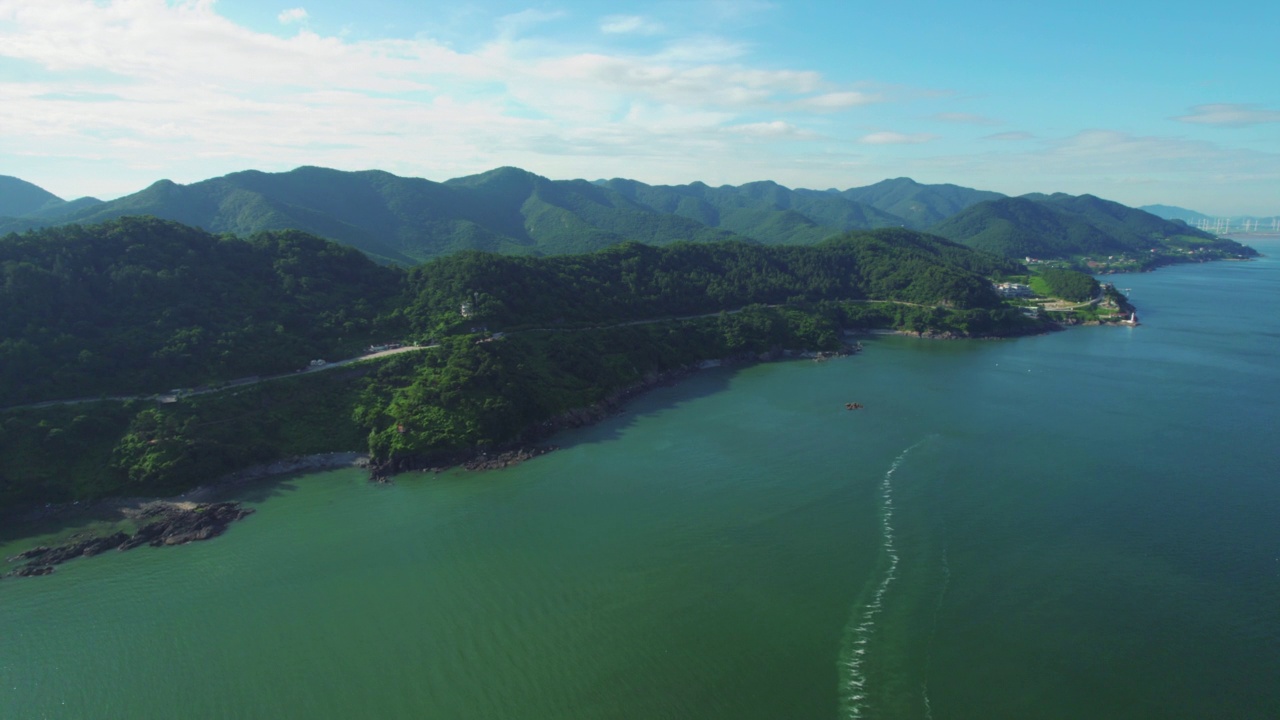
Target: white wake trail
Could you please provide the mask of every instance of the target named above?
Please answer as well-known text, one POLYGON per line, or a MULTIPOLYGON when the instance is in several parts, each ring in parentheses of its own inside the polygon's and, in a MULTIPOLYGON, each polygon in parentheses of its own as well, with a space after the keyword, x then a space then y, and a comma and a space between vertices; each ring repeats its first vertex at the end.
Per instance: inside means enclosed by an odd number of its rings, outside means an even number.
POLYGON ((877 617, 882 611, 886 594, 896 577, 900 558, 895 546, 895 539, 892 521, 894 513, 892 478, 895 472, 910 453, 930 438, 924 438, 909 447, 897 456, 884 475, 880 484, 881 507, 880 512, 882 536, 881 553, 887 562, 884 573, 869 602, 858 612, 854 612, 845 630, 845 639, 840 661, 843 679, 841 697, 846 716, 852 720, 860 718, 870 709, 866 689, 867 678, 864 669, 868 644, 875 631, 877 617))

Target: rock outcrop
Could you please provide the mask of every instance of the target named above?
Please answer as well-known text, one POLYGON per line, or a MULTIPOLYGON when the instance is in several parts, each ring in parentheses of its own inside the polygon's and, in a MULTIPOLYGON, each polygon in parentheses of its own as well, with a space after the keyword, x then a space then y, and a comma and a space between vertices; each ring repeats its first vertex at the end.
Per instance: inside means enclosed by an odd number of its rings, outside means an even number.
POLYGON ((210 539, 223 533, 229 524, 252 514, 254 510, 233 502, 223 502, 207 504, 178 504, 162 501, 156 501, 143 506, 132 516, 140 527, 132 536, 124 532, 116 532, 109 535, 78 535, 59 547, 39 546, 10 557, 7 562, 23 564, 6 575, 11 576, 37 576, 52 573, 54 566, 75 558, 93 556, 111 549, 128 550, 144 545, 159 547, 210 539))

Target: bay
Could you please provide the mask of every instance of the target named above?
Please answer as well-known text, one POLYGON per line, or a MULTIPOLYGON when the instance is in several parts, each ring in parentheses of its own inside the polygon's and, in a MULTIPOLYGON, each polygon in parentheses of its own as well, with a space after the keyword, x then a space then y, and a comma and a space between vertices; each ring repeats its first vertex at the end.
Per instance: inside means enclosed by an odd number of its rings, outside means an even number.
POLYGON ((790 362, 705 372, 636 400, 623 415, 556 439, 564 449, 502 472, 402 475, 390 487, 372 486, 355 470, 298 476, 246 490, 258 512, 215 541, 161 550, 144 549, 65 564, 53 576, 0 581, 0 718, 873 718, 1280 718, 1280 465, 1273 436, 1280 425, 1280 241, 1261 241, 1259 261, 1171 267, 1147 274, 1105 278, 1131 290, 1144 324, 1136 328, 1085 328, 1005 341, 931 341, 892 336, 865 337, 862 355, 827 363, 790 362))

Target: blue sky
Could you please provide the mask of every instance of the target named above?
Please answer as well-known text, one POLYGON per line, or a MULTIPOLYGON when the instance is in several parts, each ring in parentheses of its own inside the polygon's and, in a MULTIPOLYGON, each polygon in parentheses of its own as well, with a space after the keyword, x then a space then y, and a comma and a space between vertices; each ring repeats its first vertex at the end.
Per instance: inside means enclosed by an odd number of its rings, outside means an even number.
POLYGON ((750 0, 479 2, 192 0, 0 0, 0 174, 18 176, 68 199, 88 194, 107 199, 139 190, 159 178, 188 183, 244 169, 283 171, 302 165, 364 169, 442 180, 512 164, 555 179, 626 177, 652 183, 738 184, 767 178, 791 187, 849 188, 901 176, 1018 194, 1029 192, 1091 193, 1132 205, 1167 203, 1221 216, 1280 214, 1280 52, 1276 48, 1280 2, 1094 2, 888 3, 750 0))

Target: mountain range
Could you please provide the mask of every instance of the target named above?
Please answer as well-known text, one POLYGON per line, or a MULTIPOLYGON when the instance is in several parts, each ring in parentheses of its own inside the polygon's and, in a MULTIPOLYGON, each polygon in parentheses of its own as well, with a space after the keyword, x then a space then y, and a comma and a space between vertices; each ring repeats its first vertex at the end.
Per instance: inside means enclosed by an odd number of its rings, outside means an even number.
POLYGON ((629 179, 553 180, 511 166, 442 182, 398 176, 378 170, 351 172, 315 167, 302 167, 284 173, 244 171, 185 185, 163 179, 134 194, 104 202, 89 197, 67 202, 18 178, 0 177, 0 233, 73 223, 92 224, 125 216, 150 215, 216 232, 247 236, 267 230, 298 229, 354 247, 380 262, 407 265, 465 250, 480 250, 512 255, 555 255, 587 252, 630 240, 651 244, 737 240, 766 245, 809 245, 849 230, 901 227, 929 232, 954 241, 1009 257, 1073 258, 1083 255, 1143 250, 1163 242, 1214 244, 1214 237, 1184 224, 1088 195, 1036 194, 1015 197, 948 184, 928 185, 902 177, 847 190, 790 189, 771 181, 715 187, 698 182, 685 185, 650 185, 629 179))

